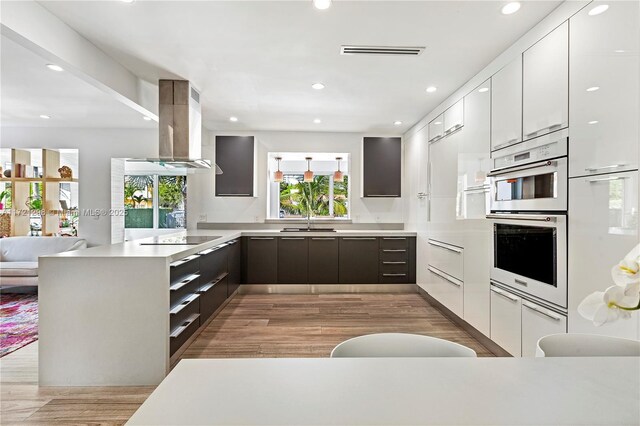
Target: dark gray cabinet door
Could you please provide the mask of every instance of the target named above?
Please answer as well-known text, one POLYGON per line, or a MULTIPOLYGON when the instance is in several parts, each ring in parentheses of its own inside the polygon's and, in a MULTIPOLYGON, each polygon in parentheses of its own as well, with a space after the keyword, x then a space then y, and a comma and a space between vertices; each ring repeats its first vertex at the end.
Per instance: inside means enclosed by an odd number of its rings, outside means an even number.
POLYGON ((377 238, 373 237, 342 237, 339 243, 339 279, 340 283, 349 284, 371 284, 378 283, 379 251, 379 243, 377 238))
POLYGON ((222 169, 223 174, 215 176, 215 196, 226 196, 253 197, 254 167, 254 136, 216 136, 215 155, 215 163, 222 169))
POLYGON ((246 258, 247 262, 246 269, 246 282, 249 284, 273 284, 278 282, 278 240, 274 237, 248 237, 247 242, 247 247, 246 258))
POLYGON ((205 284, 213 281, 228 273, 228 259, 229 247, 225 246, 209 249, 214 251, 204 250, 206 251, 201 252, 200 261, 200 280, 202 284, 205 284))
POLYGON ((229 274, 227 280, 228 284, 227 289, 227 298, 234 292, 235 292, 241 283, 242 275, 241 241, 242 240, 238 239, 230 242, 228 258, 228 268, 229 274))
POLYGON ((309 255, 308 282, 311 284, 335 284, 339 283, 339 245, 337 237, 311 237, 309 243, 309 255))
POLYGON ((278 283, 283 284, 306 284, 308 280, 308 239, 303 237, 281 237, 278 242, 278 283))
POLYGON ((363 193, 364 197, 401 197, 401 181, 402 177, 401 166, 401 138, 397 137, 365 137, 363 141, 363 193))

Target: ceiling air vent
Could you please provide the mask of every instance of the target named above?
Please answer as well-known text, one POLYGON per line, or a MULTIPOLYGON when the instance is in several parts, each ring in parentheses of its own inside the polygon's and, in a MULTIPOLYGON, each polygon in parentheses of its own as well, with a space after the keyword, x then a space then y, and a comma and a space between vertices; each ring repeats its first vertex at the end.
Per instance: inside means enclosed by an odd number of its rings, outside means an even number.
POLYGON ((341 48, 341 55, 352 55, 356 54, 373 55, 404 55, 415 56, 419 55, 424 51, 425 47, 409 47, 387 46, 365 46, 343 45, 341 48))

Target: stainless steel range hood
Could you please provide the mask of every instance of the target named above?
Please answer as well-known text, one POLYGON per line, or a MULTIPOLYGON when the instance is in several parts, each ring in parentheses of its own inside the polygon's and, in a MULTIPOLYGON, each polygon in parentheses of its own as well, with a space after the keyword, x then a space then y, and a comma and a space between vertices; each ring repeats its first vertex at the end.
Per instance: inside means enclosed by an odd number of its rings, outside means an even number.
MULTIPOLYGON (((201 128, 202 124, 200 94, 187 80, 159 80, 159 158, 153 158, 142 160, 173 169, 202 169, 207 170, 212 168, 211 162, 201 158, 201 128)), ((222 170, 215 164, 216 174, 222 174, 222 170)), ((142 161, 140 160, 128 160, 132 161, 142 161)))

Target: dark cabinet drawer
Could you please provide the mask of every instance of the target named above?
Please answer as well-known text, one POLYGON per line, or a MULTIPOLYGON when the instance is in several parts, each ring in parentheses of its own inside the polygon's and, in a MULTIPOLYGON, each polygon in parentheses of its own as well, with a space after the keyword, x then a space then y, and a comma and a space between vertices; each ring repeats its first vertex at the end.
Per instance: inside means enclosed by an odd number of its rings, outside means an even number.
POLYGON ((170 356, 171 356, 184 345, 187 340, 198 330, 200 324, 199 319, 200 315, 197 313, 192 314, 175 327, 171 329, 170 336, 170 356))
POLYGON ((380 263, 379 270, 381 274, 384 273, 407 273, 409 269, 408 262, 404 261, 385 261, 380 263))
POLYGON ((188 295, 195 293, 199 287, 201 282, 199 274, 195 273, 182 278, 182 280, 174 282, 170 287, 170 307, 172 308, 184 300, 188 295))
POLYGON ((278 240, 274 237, 247 237, 246 270, 246 282, 249 284, 272 284, 277 283, 278 275, 278 240))
POLYGON ((307 238, 301 237, 281 237, 278 241, 278 283, 283 284, 306 284, 308 280, 308 242, 307 238))
POLYGON ((185 277, 199 272, 199 260, 200 256, 196 254, 174 262, 170 263, 170 283, 173 284, 176 282, 181 280, 185 277))
POLYGON ((380 247, 382 250, 387 249, 408 249, 409 245, 409 239, 406 237, 382 237, 378 240, 380 240, 380 247))
POLYGON ((372 284, 378 282, 379 252, 379 246, 378 239, 374 237, 342 237, 339 242, 339 277, 340 283, 349 284, 372 284))
POLYGON ((170 330, 173 330, 194 314, 200 314, 200 306, 199 302, 200 296, 197 292, 189 295, 180 302, 171 307, 169 314, 170 314, 170 330))
POLYGON ((242 278, 242 257, 241 240, 237 239, 229 243, 228 263, 227 290, 227 297, 231 296, 238 288, 240 286, 242 278))
POLYGON ((200 295, 200 315, 201 313, 200 321, 203 325, 210 317, 225 301, 227 297, 227 287, 228 285, 227 276, 224 276, 206 284, 200 287, 198 291, 200 295))
POLYGON ((229 251, 229 247, 226 245, 217 246, 200 252, 200 268, 201 282, 210 282, 228 273, 228 263, 227 259, 229 251))
POLYGON ((384 249, 380 251, 380 259, 381 263, 384 262, 397 262, 402 261, 407 262, 409 258, 408 250, 400 249, 384 249))
POLYGON ((339 283, 339 247, 338 238, 334 237, 312 237, 309 241, 309 253, 308 282, 312 284, 334 284, 339 283))

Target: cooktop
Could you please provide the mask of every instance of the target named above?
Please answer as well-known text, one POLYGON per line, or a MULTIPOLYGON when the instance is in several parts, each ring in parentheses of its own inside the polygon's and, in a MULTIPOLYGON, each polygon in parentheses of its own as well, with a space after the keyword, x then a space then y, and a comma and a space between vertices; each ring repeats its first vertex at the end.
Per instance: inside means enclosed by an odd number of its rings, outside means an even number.
POLYGON ((197 245, 205 243, 220 238, 219 236, 191 236, 169 237, 160 236, 158 237, 154 237, 152 241, 145 242, 141 242, 140 245, 197 245))

